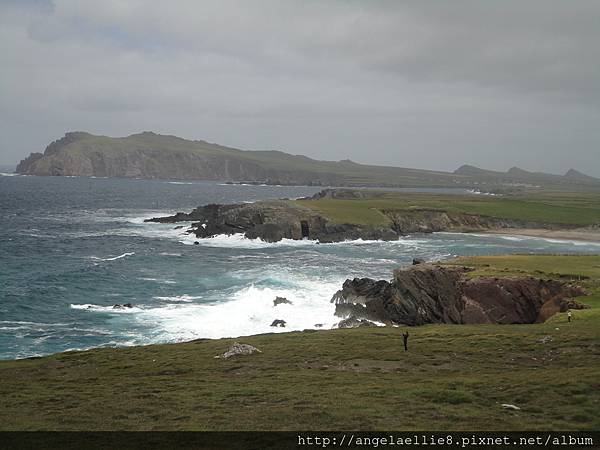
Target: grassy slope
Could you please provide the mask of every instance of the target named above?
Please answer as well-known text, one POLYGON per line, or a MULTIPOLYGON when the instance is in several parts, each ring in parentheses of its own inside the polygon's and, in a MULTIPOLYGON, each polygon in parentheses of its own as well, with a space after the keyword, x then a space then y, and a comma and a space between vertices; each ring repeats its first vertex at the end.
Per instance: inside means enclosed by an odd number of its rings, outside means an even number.
POLYGON ((379 211, 388 210, 400 210, 431 209, 459 213, 463 213, 551 224, 574 226, 586 226, 600 223, 600 195, 581 193, 528 194, 528 196, 492 197, 467 196, 387 192, 372 192, 372 198, 364 199, 338 199, 302 200, 297 202, 308 207, 339 223, 387 224, 388 219, 379 211))
POLYGON ((0 429, 193 429, 197 430, 234 429, 488 429, 507 430, 534 429, 600 429, 600 286, 600 256, 521 256, 474 258, 457 262, 475 265, 482 274, 551 272, 542 276, 553 277, 563 274, 593 276, 583 282, 594 294, 585 300, 597 308, 574 312, 574 321, 569 325, 561 314, 544 324, 529 325, 427 326, 410 329, 410 352, 401 351, 401 329, 371 328, 254 336, 238 340, 258 346, 264 353, 227 360, 213 359, 233 341, 228 339, 122 349, 101 349, 85 352, 59 354, 39 359, 0 362, 0 429), (521 411, 503 410, 501 403, 517 404, 521 411), (552 342, 540 343, 544 336, 552 336, 552 342))
MULTIPOLYGON (((505 174, 498 174, 499 178, 487 175, 479 175, 473 176, 439 171, 357 164, 351 161, 320 161, 300 155, 293 155, 279 151, 245 151, 209 143, 204 141, 192 141, 173 136, 155 134, 146 132, 120 138, 93 135, 84 133, 76 140, 68 144, 63 150, 73 157, 94 152, 101 152, 114 157, 134 154, 137 150, 153 150, 146 153, 147 159, 146 164, 156 163, 158 167, 165 157, 164 153, 191 153, 214 156, 220 156, 236 160, 257 163, 266 168, 286 172, 291 172, 347 185, 396 186, 441 186, 450 187, 462 184, 495 186, 518 181, 505 178, 505 174)), ((527 183, 543 184, 546 189, 552 186, 562 189, 598 190, 600 186, 599 182, 578 182, 560 177, 536 174, 528 174, 518 184, 527 183)), ((51 162, 39 162, 43 167, 51 162)))
POLYGON ((221 146, 203 141, 191 141, 172 136, 158 135, 151 133, 141 133, 122 138, 88 135, 84 138, 68 144, 63 151, 74 157, 84 154, 98 151, 115 156, 148 149, 174 153, 192 153, 205 155, 226 157, 259 164, 266 168, 287 172, 308 173, 327 176, 338 177, 348 184, 382 185, 380 184, 422 186, 450 186, 456 181, 467 181, 468 177, 449 173, 415 169, 362 165, 347 161, 321 161, 298 155, 293 155, 278 151, 247 151, 221 146))

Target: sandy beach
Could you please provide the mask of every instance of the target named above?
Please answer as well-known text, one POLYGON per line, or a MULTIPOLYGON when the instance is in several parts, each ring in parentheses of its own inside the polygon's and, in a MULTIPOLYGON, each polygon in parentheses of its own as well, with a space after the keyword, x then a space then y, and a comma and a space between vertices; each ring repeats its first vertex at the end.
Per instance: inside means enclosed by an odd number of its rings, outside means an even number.
POLYGON ((505 228, 501 229, 487 230, 486 233, 493 234, 512 235, 516 235, 555 239, 580 241, 589 242, 600 242, 600 231, 586 229, 564 230, 533 229, 519 228, 505 228))

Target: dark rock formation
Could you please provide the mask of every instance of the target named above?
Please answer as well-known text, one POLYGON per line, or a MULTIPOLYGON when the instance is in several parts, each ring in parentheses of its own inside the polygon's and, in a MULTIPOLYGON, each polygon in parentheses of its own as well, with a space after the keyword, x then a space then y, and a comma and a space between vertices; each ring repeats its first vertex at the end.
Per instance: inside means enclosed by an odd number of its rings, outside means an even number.
POLYGON ((420 325, 430 323, 453 323, 457 324, 494 323, 502 324, 543 322, 555 313, 565 309, 571 297, 586 295, 581 288, 553 280, 544 280, 533 278, 493 278, 485 277, 470 279, 465 276, 469 269, 462 267, 448 267, 420 264, 404 270, 395 270, 393 281, 362 279, 346 280, 342 289, 333 296, 332 302, 336 304, 336 315, 345 318, 353 318, 407 325, 420 325))
POLYGON ((270 326, 273 327, 282 327, 282 328, 286 326, 286 321, 284 320, 279 319, 275 319, 271 324, 270 326))
POLYGON ((124 309, 133 308, 133 305, 130 303, 127 303, 123 304, 117 304, 113 305, 113 309, 124 309))
POLYGON ((268 242, 275 242, 284 239, 292 239, 299 240, 304 238, 324 242, 337 242, 346 240, 365 239, 394 240, 398 238, 398 234, 390 228, 355 224, 340 224, 332 223, 309 208, 292 202, 280 200, 272 200, 246 204, 234 204, 226 205, 212 204, 197 208, 188 214, 182 213, 167 217, 148 219, 147 222, 174 223, 185 221, 192 222, 192 231, 199 239, 221 234, 230 235, 242 232, 248 239, 259 238, 268 242))
POLYGON ((276 306, 280 304, 292 304, 292 302, 286 298, 277 296, 273 301, 274 306, 276 306))
POLYGON ((366 327, 377 326, 372 322, 365 319, 360 319, 352 316, 343 320, 338 323, 338 328, 349 328, 366 327))
MULTIPOLYGON (((169 223, 192 222, 192 231, 199 239, 221 234, 228 235, 242 233, 248 238, 259 238, 268 242, 275 242, 284 239, 309 239, 324 243, 358 239, 371 240, 396 240, 399 236, 414 233, 428 233, 442 231, 455 231, 459 232, 518 227, 523 228, 551 228, 551 225, 468 214, 446 212, 437 210, 412 209, 408 210, 381 210, 377 212, 387 216, 388 222, 381 225, 374 225, 351 223, 335 223, 304 204, 287 200, 269 200, 246 204, 211 204, 199 207, 188 213, 180 212, 172 216, 148 219, 147 222, 169 223)), ((366 191, 342 189, 326 189, 315 195, 315 198, 362 198, 366 191)), ((415 262, 423 261, 415 258, 415 262)))
POLYGON ((421 258, 413 258, 412 263, 413 265, 424 264, 425 262, 425 260, 421 258))
POLYGON ((454 213, 436 210, 420 209, 414 209, 412 210, 396 210, 382 211, 385 215, 389 217, 392 223, 391 227, 397 234, 402 235, 413 233, 427 233, 445 231, 456 231, 461 232, 503 228, 548 228, 549 224, 535 223, 470 214, 460 213, 454 213))

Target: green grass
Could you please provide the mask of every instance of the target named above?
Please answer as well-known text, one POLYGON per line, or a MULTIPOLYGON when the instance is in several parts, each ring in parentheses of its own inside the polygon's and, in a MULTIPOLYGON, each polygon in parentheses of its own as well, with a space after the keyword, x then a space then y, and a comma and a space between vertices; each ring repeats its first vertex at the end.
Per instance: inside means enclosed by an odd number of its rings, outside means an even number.
POLYGON ((494 274, 511 275, 535 274, 546 277, 560 277, 577 279, 581 277, 589 277, 595 279, 600 279, 600 255, 571 255, 567 256, 555 255, 523 255, 500 255, 469 257, 462 257, 451 260, 448 264, 464 265, 474 267, 477 271, 471 272, 471 276, 478 276, 494 274))
POLYGON ((590 196, 586 194, 563 194, 554 196, 504 197, 488 197, 384 192, 371 192, 371 198, 363 199, 335 199, 301 200, 296 202, 316 211, 337 223, 356 223, 372 225, 386 225, 390 220, 381 212, 388 211, 413 211, 423 209, 444 211, 454 213, 462 213, 531 222, 569 226, 588 226, 600 223, 600 202, 597 196, 590 196))
MULTIPOLYGON (((460 430, 600 430, 600 308, 574 312, 574 321, 569 324, 561 313, 546 323, 530 325, 436 325, 411 328, 410 352, 402 351, 401 328, 371 328, 263 335, 237 339, 261 348, 261 354, 224 360, 212 358, 226 349, 233 339, 205 340, 179 344, 65 353, 37 359, 0 362, 0 430, 277 430, 317 429, 460 430), (501 408, 502 402, 518 405, 520 412, 501 408), (545 344, 539 341, 548 335, 553 339, 545 344)), ((532 274, 544 277, 567 275, 594 277, 581 281, 593 294, 584 300, 600 307, 599 268, 600 256, 503 256, 463 259, 455 263, 472 265, 480 275, 497 273, 532 274)))

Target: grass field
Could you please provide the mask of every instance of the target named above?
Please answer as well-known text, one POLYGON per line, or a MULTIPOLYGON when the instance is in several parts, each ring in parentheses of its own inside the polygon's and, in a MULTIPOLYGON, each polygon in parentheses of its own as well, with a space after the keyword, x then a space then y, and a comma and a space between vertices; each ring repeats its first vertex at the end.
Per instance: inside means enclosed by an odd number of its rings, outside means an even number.
POLYGON ((372 191, 368 199, 335 199, 301 200, 296 202, 312 209, 337 223, 356 223, 374 225, 386 225, 390 220, 381 212, 386 210, 399 211, 408 211, 418 209, 428 209, 458 213, 463 213, 547 224, 563 225, 568 227, 600 224, 600 196, 583 193, 574 193, 558 192, 551 194, 530 193, 524 196, 497 197, 442 195, 372 191))
POLYGON ((542 325, 435 325, 411 328, 410 351, 402 351, 401 328, 365 328, 252 336, 237 340, 257 346, 264 353, 224 360, 212 357, 226 350, 232 339, 203 340, 179 344, 65 353, 37 359, 0 362, 0 430, 257 430, 338 429, 437 430, 598 430, 600 425, 600 256, 514 256, 466 258, 452 263, 474 265, 477 274, 531 274, 546 277, 591 277, 581 281, 593 294, 584 300, 595 308, 575 312, 572 324, 561 313, 542 325), (506 410, 502 403, 515 404, 521 410, 506 410))

